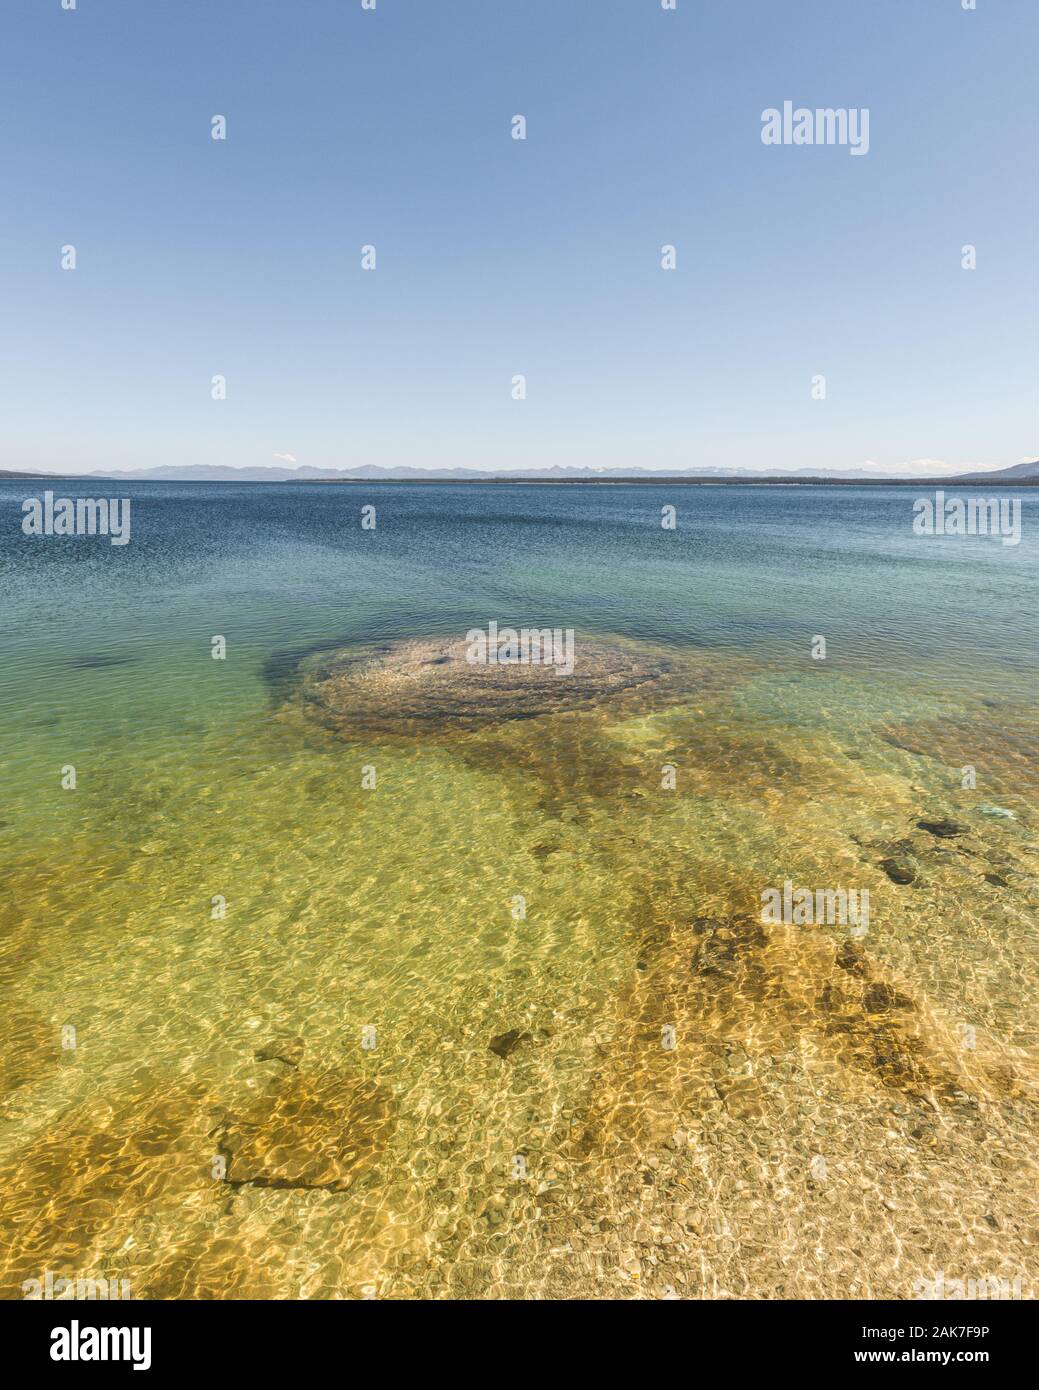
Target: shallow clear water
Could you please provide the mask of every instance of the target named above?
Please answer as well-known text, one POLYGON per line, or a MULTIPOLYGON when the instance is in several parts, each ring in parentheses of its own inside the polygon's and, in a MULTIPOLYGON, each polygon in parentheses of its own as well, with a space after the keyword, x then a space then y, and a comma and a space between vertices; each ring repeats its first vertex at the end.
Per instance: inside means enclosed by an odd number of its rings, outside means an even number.
MULTIPOLYGON (((910 488, 131 485, 132 543, 21 536, 20 501, 38 486, 0 487, 3 901, 0 905, 0 1279, 9 1298, 42 1274, 130 1280, 134 1297, 612 1297, 617 1296, 912 1297, 917 1279, 999 1277, 1034 1284, 1039 979, 1037 975, 1039 498, 1024 492, 1023 542, 913 536, 910 488), (386 736, 321 724, 301 699, 299 674, 316 652, 463 632, 489 622, 575 628, 578 644, 611 643, 669 668, 666 681, 559 713, 462 729, 407 720, 386 736), (870 889, 869 930, 760 923, 762 890, 788 880, 813 887, 870 889), (894 883, 882 861, 911 858, 916 880, 894 883), (946 839, 916 824, 945 817, 964 827, 946 839), (659 525, 666 503, 678 506, 677 531, 659 525), (366 503, 378 508, 374 532, 359 526, 366 503)), ((101 487, 60 482, 60 495, 97 495, 101 487)))

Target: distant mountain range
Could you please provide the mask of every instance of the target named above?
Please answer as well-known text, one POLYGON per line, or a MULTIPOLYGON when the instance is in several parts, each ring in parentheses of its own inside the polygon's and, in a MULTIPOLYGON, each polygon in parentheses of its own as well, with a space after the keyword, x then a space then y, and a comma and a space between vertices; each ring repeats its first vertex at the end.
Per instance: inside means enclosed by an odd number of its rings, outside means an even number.
POLYGON ((983 472, 961 476, 980 479, 997 477, 1009 482, 1039 480, 1039 460, 1027 461, 992 472, 983 472))
POLYGON ((266 466, 242 467, 199 465, 167 465, 141 469, 97 471, 81 475, 47 474, 0 470, 0 478, 47 479, 69 476, 130 481, 237 482, 347 482, 351 481, 464 482, 651 482, 655 481, 694 482, 847 482, 992 483, 1039 483, 1039 459, 995 470, 947 475, 884 474, 860 469, 801 469, 789 471, 708 467, 682 470, 618 469, 565 467, 513 470, 480 470, 465 468, 430 469, 368 465, 350 469, 322 469, 304 465, 293 467, 266 466))

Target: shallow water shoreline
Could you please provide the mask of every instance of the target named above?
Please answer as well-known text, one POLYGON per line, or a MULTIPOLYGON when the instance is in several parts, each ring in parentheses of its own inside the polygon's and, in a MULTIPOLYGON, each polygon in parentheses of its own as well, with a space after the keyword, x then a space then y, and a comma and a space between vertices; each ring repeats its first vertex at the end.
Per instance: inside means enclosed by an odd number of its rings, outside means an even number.
POLYGON ((14 658, 2 672, 9 793, 0 833, 7 871, 0 900, 0 1183, 0 1293, 11 1299, 44 1273, 129 1280, 134 1298, 913 1298, 918 1280, 994 1277, 1035 1289, 1039 868, 1039 733, 1032 696, 1039 657, 1006 596, 1032 593, 1036 560, 1030 533, 1008 561, 986 548, 919 547, 902 535, 900 503, 859 497, 855 545, 832 546, 825 498, 799 524, 764 491, 750 514, 723 505, 671 547, 623 491, 548 498, 549 520, 486 512, 478 494, 411 492, 380 506, 379 550, 315 511, 283 514, 268 488, 250 504, 183 499, 180 487, 144 522, 121 571, 43 553, 32 593, 12 589, 14 658), (610 687, 611 662, 572 705, 530 689, 519 706, 478 700, 455 676, 419 660, 486 619, 561 625, 653 677, 610 687), (762 892, 787 882, 812 889, 869 890, 869 929, 762 921, 762 892), (381 706, 351 660, 373 645, 406 654, 399 671, 374 668, 381 706), (64 791, 56 771, 74 761, 78 787, 64 791), (827 660, 812 660, 810 638, 828 634, 827 660), (208 653, 215 632, 228 638, 225 662, 208 653))

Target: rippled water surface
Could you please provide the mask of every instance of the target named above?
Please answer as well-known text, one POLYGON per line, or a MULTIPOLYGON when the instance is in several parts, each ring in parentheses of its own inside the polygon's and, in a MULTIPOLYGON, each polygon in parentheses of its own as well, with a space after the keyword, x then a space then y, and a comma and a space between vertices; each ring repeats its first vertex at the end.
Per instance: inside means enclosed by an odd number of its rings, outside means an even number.
POLYGON ((1039 790, 1039 499, 1025 493, 1022 542, 912 535, 912 490, 897 488, 132 485, 132 542, 21 536, 25 484, 0 487, 0 596, 3 604, 0 961, 0 1287, 8 1298, 42 1275, 129 1280, 134 1297, 913 1297, 919 1280, 1000 1277, 1034 1293, 1037 1243, 1039 790), (573 703, 455 720, 457 685, 382 703, 368 719, 352 685, 329 718, 307 674, 365 648, 453 638, 490 622, 575 629, 577 647, 653 674, 573 703), (869 929, 762 921, 762 891, 784 884, 870 891, 869 929), (676 531, 659 525, 667 503, 679 507, 676 531), (360 528, 365 503, 377 506, 377 528, 360 528))

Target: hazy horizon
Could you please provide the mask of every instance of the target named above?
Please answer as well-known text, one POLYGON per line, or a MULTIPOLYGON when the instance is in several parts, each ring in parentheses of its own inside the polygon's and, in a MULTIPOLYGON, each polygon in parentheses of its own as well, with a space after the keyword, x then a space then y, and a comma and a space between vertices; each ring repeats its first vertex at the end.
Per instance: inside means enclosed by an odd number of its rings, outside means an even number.
MULTIPOLYGON (((44 479, 120 479, 145 482, 153 474, 156 481, 178 481, 177 475, 185 475, 184 481, 208 481, 197 475, 209 472, 270 475, 270 481, 287 481, 295 474, 303 481, 371 480, 372 469, 384 468, 387 480, 408 481, 391 477, 400 472, 451 475, 451 479, 478 481, 513 478, 536 481, 547 473, 565 474, 574 481, 594 481, 599 477, 660 479, 709 478, 732 482, 777 477, 787 473, 791 478, 817 478, 828 481, 938 481, 961 477, 966 480, 985 473, 1001 473, 1006 471, 992 466, 969 469, 950 469, 933 460, 921 460, 901 471, 871 467, 843 469, 791 467, 717 468, 710 466, 665 470, 644 466, 600 466, 532 465, 507 468, 444 465, 358 465, 352 469, 322 468, 304 464, 230 465, 226 464, 162 465, 77 471, 0 469, 0 478, 22 476, 44 479)), ((1018 463, 1039 464, 1039 460, 1025 458, 1018 463)), ((262 481, 249 475, 241 481, 262 481)), ((1007 486, 1022 479, 1005 479, 1007 486)))

